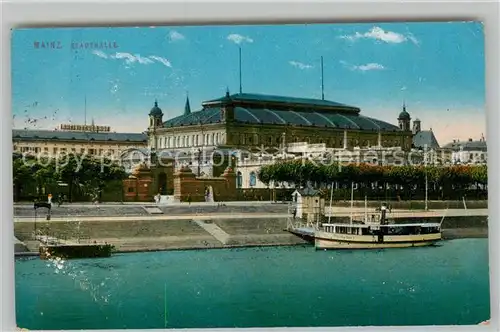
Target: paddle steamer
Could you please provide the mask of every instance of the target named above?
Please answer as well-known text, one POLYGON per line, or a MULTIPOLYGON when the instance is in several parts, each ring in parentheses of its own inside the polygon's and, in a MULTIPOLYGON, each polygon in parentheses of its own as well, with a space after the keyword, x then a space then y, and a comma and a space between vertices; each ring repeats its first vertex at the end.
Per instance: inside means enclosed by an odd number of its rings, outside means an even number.
POLYGON ((360 221, 353 220, 349 223, 322 223, 313 232, 314 241, 316 249, 371 249, 394 248, 430 246, 441 240, 441 223, 407 223, 397 224, 389 221, 387 217, 388 208, 384 203, 379 210, 379 217, 377 221, 374 214, 370 219, 366 217, 360 221))

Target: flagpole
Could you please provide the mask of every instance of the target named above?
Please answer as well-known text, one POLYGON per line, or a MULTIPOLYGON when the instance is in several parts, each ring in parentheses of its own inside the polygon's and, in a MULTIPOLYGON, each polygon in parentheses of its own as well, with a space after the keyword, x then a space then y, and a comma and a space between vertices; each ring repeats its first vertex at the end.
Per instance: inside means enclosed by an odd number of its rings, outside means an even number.
POLYGON ((330 211, 328 219, 328 223, 330 223, 332 213, 332 209, 333 195, 334 185, 332 181, 331 188, 330 205, 330 211))
POLYGON ((242 63, 241 50, 241 46, 239 46, 239 89, 240 95, 242 92, 242 63))
POLYGON ((323 56, 321 56, 321 88, 322 96, 322 100, 324 100, 324 75, 323 60, 323 56))
POLYGON ((87 109, 87 103, 86 96, 85 94, 84 101, 84 124, 86 127, 86 123, 87 109))

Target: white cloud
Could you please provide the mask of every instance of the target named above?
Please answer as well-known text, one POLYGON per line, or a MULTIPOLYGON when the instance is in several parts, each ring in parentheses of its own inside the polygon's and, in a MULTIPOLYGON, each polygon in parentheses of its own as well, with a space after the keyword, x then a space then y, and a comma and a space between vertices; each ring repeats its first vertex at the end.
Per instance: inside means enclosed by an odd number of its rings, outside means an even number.
POLYGON ((306 64, 300 62, 294 61, 289 61, 289 64, 293 66, 302 70, 307 69, 309 69, 313 67, 312 65, 306 64))
POLYGON ((356 32, 355 34, 351 35, 343 35, 338 38, 354 41, 361 39, 372 39, 380 41, 387 43, 396 43, 396 44, 405 42, 410 41, 419 46, 419 40, 410 33, 406 35, 391 31, 386 31, 379 27, 374 27, 367 32, 363 33, 356 32))
POLYGON ((150 64, 154 63, 153 60, 152 60, 147 57, 143 57, 139 54, 133 55, 129 53, 116 53, 115 55, 110 57, 117 59, 125 59, 125 63, 130 64, 137 62, 140 64, 150 64))
POLYGON ((363 71, 378 70, 383 70, 386 68, 382 65, 377 63, 369 63, 365 65, 354 66, 354 69, 357 70, 363 71))
POLYGON ((108 58, 107 54, 99 50, 94 50, 92 53, 97 56, 102 58, 106 59, 108 58))
POLYGON ((182 34, 178 32, 173 30, 174 31, 170 31, 169 35, 169 39, 172 41, 177 41, 186 39, 184 38, 186 37, 182 34))
POLYGON ((170 62, 170 61, 165 58, 158 56, 150 56, 149 58, 156 61, 161 63, 167 67, 169 67, 171 68, 172 66, 170 62))
POLYGON ((353 71, 361 71, 366 72, 364 71, 380 70, 384 70, 387 68, 382 65, 383 64, 375 63, 369 63, 361 65, 353 65, 348 63, 344 61, 340 61, 341 65, 342 64, 349 69, 353 71))
POLYGON ((251 43, 253 43, 253 39, 252 39, 249 37, 237 34, 232 34, 228 35, 227 39, 237 44, 240 44, 244 42, 251 43))
MULTIPOLYGON (((167 67, 172 68, 171 62, 166 58, 155 55, 147 56, 142 56, 139 54, 134 54, 122 52, 115 53, 114 55, 108 55, 101 51, 96 50, 91 53, 102 58, 107 59, 124 60, 127 65, 134 64, 134 63, 143 64, 147 65, 155 63, 155 62, 160 63, 167 67)), ((127 68, 131 68, 128 65, 127 68)))
POLYGON ((407 89, 407 87, 405 86, 403 86, 399 89, 402 91, 408 90, 407 89))

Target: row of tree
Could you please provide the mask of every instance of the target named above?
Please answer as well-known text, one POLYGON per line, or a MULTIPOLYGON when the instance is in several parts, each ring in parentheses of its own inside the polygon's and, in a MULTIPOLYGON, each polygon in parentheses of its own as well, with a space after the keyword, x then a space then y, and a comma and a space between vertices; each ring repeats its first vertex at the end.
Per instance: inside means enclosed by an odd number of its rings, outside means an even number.
POLYGON ((14 196, 14 200, 39 198, 46 197, 46 194, 54 194, 62 192, 66 194, 69 201, 72 201, 75 196, 80 199, 85 197, 95 199, 99 199, 103 190, 109 182, 126 179, 127 175, 123 167, 107 158, 85 155, 74 154, 62 155, 56 158, 39 158, 13 153, 13 174, 14 196))
POLYGON ((341 165, 337 163, 326 164, 318 163, 308 160, 291 160, 263 166, 258 173, 259 180, 268 185, 272 183, 279 185, 284 182, 294 185, 302 186, 312 182, 316 187, 323 188, 332 183, 337 187, 350 188, 352 183, 366 191, 373 189, 393 190, 404 196, 411 198, 413 194, 427 190, 431 192, 439 192, 441 197, 446 196, 454 196, 453 192, 466 192, 473 186, 476 191, 486 192, 488 179, 486 165, 420 166, 405 165, 401 166, 382 166, 365 163, 341 165))

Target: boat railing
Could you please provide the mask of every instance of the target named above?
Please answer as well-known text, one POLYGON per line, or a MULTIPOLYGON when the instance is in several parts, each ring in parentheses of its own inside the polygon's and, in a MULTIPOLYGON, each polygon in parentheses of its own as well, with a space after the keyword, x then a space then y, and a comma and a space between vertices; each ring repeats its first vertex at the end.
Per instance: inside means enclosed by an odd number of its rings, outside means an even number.
POLYGON ((312 222, 307 222, 303 220, 300 218, 295 218, 289 217, 287 220, 287 230, 292 230, 302 228, 314 228, 316 224, 310 223, 312 222))

